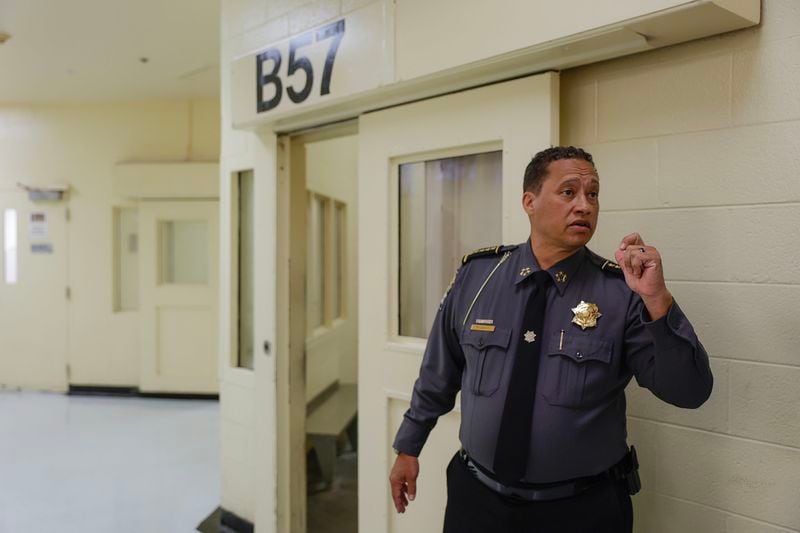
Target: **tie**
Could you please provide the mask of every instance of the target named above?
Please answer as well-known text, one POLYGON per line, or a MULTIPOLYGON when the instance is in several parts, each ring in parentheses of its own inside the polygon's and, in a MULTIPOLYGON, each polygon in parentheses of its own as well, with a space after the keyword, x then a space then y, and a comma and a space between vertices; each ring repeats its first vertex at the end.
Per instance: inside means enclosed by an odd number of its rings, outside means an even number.
POLYGON ((524 476, 526 471, 532 425, 532 417, 538 373, 541 346, 544 341, 543 329, 547 287, 552 280, 546 271, 538 271, 531 276, 535 286, 526 306, 519 336, 519 342, 502 415, 494 461, 494 472, 499 481, 505 484, 512 484, 521 480, 524 476))

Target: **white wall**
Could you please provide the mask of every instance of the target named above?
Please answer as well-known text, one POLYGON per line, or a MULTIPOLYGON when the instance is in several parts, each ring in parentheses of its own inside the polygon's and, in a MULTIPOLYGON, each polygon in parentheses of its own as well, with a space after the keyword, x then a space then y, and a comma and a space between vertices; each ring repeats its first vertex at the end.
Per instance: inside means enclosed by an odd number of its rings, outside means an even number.
MULTIPOLYGON (((112 312, 112 210, 114 206, 128 204, 129 200, 112 196, 112 178, 114 164, 122 161, 193 160, 217 161, 219 151, 219 109, 216 100, 138 102, 68 105, 0 105, 0 190, 15 187, 18 180, 33 185, 68 183, 72 188, 67 204, 72 214, 67 228, 68 251, 68 282, 71 289, 71 300, 68 309, 68 336, 67 359, 71 373, 69 382, 75 384, 133 386, 138 385, 139 371, 138 337, 139 327, 136 312, 112 312)), ((63 362, 59 362, 58 372, 64 372, 63 362)), ((17 356, 3 352, 4 358, 17 356)), ((5 386, 17 383, 0 381, 5 386)))
POLYGON ((800 97, 800 4, 793 0, 765 0, 761 27, 564 72, 561 78, 562 143, 581 145, 594 154, 602 182, 600 224, 592 245, 596 252, 612 258, 615 244, 629 231, 638 231, 662 252, 669 286, 691 320, 710 355, 716 383, 711 400, 697 411, 685 411, 665 405, 635 385, 629 388, 629 439, 639 450, 644 490, 635 498, 637 531, 652 533, 699 531, 712 533, 800 531, 800 356, 800 328, 794 308, 800 295, 800 278, 797 228, 800 223, 800 97))
MULTIPOLYGON (((357 174, 358 140, 356 134, 332 139, 310 143, 305 146, 306 156, 306 186, 309 191, 315 192, 342 202, 346 205, 346 230, 345 243, 346 265, 344 290, 341 296, 344 300, 345 315, 331 326, 324 336, 324 348, 319 352, 327 356, 333 356, 339 364, 333 369, 332 378, 337 378, 343 383, 357 383, 357 330, 358 318, 357 299, 358 278, 357 274, 358 252, 358 204, 357 174)), ((309 351, 306 398, 311 399, 324 388, 321 381, 319 387, 315 387, 311 378, 313 372, 310 366, 316 364, 309 351)))

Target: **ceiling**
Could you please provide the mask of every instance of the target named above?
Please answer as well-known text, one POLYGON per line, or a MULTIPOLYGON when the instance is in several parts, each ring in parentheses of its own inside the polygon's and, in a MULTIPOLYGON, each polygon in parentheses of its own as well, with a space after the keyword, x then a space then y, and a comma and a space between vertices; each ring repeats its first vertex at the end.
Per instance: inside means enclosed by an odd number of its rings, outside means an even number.
POLYGON ((219 0, 0 0, 0 33, 8 33, 12 37, 0 47, 0 103, 117 101, 213 97, 219 93, 219 0))

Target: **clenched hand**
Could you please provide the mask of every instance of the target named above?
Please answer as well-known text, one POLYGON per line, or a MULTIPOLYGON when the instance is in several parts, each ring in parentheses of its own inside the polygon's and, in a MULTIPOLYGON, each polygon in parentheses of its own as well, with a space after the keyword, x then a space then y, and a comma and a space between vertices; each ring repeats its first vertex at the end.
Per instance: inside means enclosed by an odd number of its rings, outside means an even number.
POLYGON ((631 233, 623 238, 615 254, 616 261, 622 269, 627 285, 635 292, 640 295, 652 319, 656 320, 666 314, 673 301, 672 296, 666 287, 660 253, 655 247, 646 245, 639 233, 631 233))

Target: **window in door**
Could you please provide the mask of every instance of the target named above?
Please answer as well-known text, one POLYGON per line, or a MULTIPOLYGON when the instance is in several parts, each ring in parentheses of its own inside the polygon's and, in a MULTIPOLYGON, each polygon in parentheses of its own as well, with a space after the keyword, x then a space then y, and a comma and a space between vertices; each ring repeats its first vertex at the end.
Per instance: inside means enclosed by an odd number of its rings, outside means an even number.
POLYGON ((502 151, 492 151, 453 157, 407 163, 399 165, 399 332, 401 336, 426 337, 432 324, 440 300, 464 254, 481 247, 500 244, 502 233, 502 151))
POLYGON ((160 220, 159 226, 160 283, 165 284, 206 284, 208 280, 208 225, 206 220, 160 220))
POLYGON ((253 170, 238 173, 238 345, 237 366, 252 369, 254 353, 253 344, 253 315, 254 309, 253 300, 254 258, 253 254, 254 240, 254 217, 253 170))

